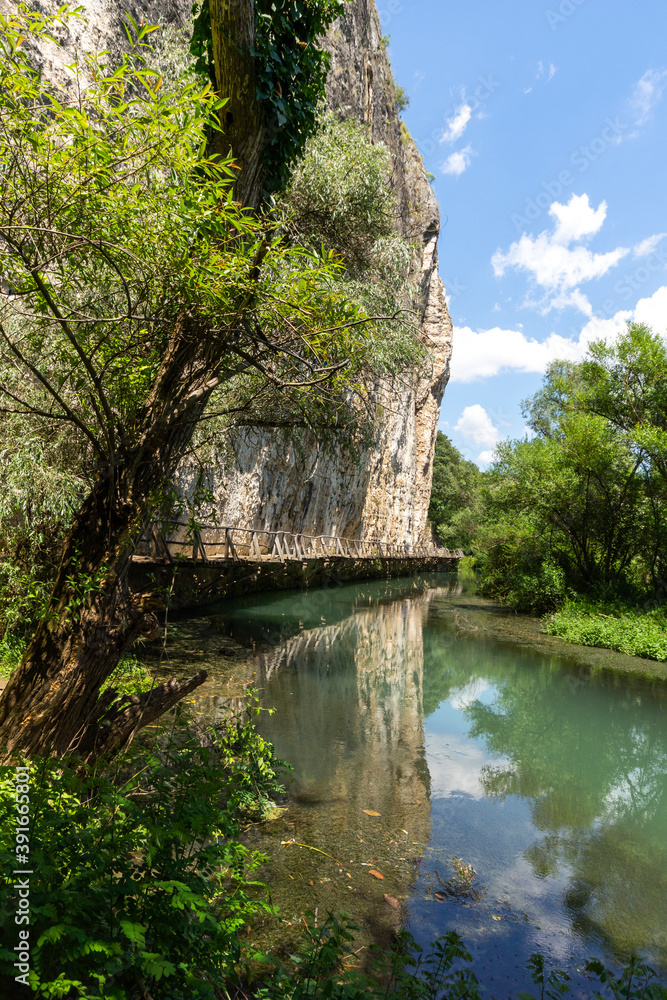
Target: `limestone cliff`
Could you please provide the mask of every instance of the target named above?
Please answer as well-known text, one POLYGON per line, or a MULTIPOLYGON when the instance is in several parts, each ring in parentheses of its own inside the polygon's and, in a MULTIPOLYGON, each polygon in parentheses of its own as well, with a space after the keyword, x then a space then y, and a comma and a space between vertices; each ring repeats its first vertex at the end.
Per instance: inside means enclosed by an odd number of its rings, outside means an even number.
MULTIPOLYGON (((343 453, 321 454, 315 440, 306 437, 298 450, 281 430, 245 429, 232 435, 233 456, 221 453, 217 466, 209 469, 205 484, 215 495, 219 523, 232 526, 416 542, 424 535, 430 496, 434 448, 440 405, 449 374, 452 328, 438 271, 437 245, 439 232, 439 210, 417 148, 399 118, 393 78, 384 49, 379 18, 373 0, 351 0, 345 16, 334 24, 325 43, 332 57, 326 92, 329 108, 367 123, 374 141, 385 143, 393 157, 392 185, 397 199, 397 230, 416 246, 413 274, 421 286, 421 339, 428 347, 432 364, 429 376, 410 389, 402 383, 382 387, 374 395, 383 415, 375 444, 355 461, 343 453)), ((187 489, 188 474, 181 483, 187 489)))
MULTIPOLYGON (((305 436, 297 447, 282 430, 250 427, 234 432, 207 469, 203 485, 214 495, 218 523, 232 526, 416 542, 424 535, 429 502, 436 431, 441 400, 449 375, 452 329, 438 272, 437 244, 439 232, 438 208, 418 151, 399 117, 393 79, 383 45, 380 24, 374 0, 350 0, 345 15, 334 24, 324 43, 332 55, 326 95, 329 108, 367 123, 374 141, 385 143, 393 157, 392 186, 396 196, 398 231, 416 247, 411 274, 421 289, 421 339, 428 349, 432 364, 428 376, 409 386, 404 379, 378 388, 372 394, 381 419, 374 445, 354 460, 340 449, 332 454, 321 452, 315 439, 305 436)), ((65 85, 72 79, 65 67, 77 50, 110 50, 112 61, 124 43, 123 12, 127 11, 136 21, 181 26, 188 22, 192 0, 87 0, 84 11, 87 23, 75 23, 64 50, 45 44, 36 55, 49 76, 65 85)), ((185 463, 178 484, 184 494, 192 494, 200 471, 185 463)), ((58 0, 39 0, 40 9, 56 10, 58 0)), ((0 11, 15 7, 13 0, 0 0, 0 11)))
MULTIPOLYGON (((74 61, 76 54, 81 52, 96 53, 108 52, 111 63, 118 63, 121 52, 126 48, 126 35, 123 27, 128 13, 137 24, 154 24, 171 25, 179 29, 190 23, 192 0, 86 0, 80 4, 73 2, 67 6, 71 8, 81 7, 80 17, 69 19, 67 30, 57 30, 53 33, 58 39, 59 45, 41 42, 38 47, 32 46, 35 60, 49 79, 61 86, 70 87, 74 81, 73 74, 65 68, 74 61)), ((28 7, 42 13, 55 13, 61 5, 61 0, 34 0, 28 7)), ((18 0, 0 0, 0 13, 9 13, 16 9, 18 0)))

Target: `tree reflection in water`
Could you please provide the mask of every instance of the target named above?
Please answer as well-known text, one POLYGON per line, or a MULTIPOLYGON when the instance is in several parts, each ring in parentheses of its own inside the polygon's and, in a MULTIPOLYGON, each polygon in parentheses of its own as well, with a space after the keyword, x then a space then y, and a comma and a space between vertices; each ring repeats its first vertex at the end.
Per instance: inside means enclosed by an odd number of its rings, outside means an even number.
POLYGON ((569 881, 565 899, 575 931, 599 938, 616 953, 647 950, 667 965, 667 734, 665 730, 665 694, 658 687, 570 674, 561 660, 542 660, 515 651, 512 666, 486 647, 464 642, 444 661, 432 644, 425 665, 425 690, 434 704, 482 677, 494 692, 491 704, 477 699, 462 709, 469 724, 469 737, 483 742, 488 752, 503 762, 482 767, 481 781, 484 794, 495 799, 517 796, 529 801, 533 824, 544 835, 523 853, 539 879, 567 871, 569 881))

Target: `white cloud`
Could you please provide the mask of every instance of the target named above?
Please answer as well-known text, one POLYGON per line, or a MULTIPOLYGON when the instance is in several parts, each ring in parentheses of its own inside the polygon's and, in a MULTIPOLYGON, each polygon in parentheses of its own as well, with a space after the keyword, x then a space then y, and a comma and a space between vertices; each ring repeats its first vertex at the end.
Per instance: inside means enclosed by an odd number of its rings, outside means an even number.
POLYGON ((470 440, 474 445, 492 447, 500 440, 501 436, 485 409, 479 404, 465 407, 454 429, 464 437, 470 440))
POLYGON ((667 233, 660 233, 649 237, 637 244, 633 249, 633 256, 637 258, 638 257, 648 256, 655 251, 658 245, 665 236, 667 236, 667 233))
POLYGON ((477 463, 489 464, 494 461, 495 455, 495 450, 485 450, 480 453, 477 458, 477 463))
MULTIPOLYGON (((547 69, 541 59, 538 63, 536 77, 535 75, 535 80, 540 81, 546 74, 546 82, 549 83, 558 71, 558 68, 552 63, 550 63, 547 69)), ((531 85, 523 90, 524 94, 528 94, 532 92, 533 88, 531 85)))
POLYGON ((447 125, 440 138, 440 143, 454 143, 462 136, 472 116, 472 108, 468 103, 463 103, 453 116, 448 120, 447 125))
POLYGON ((489 682, 484 677, 476 677, 466 684, 458 688, 452 688, 448 699, 451 706, 458 711, 463 711, 475 702, 479 700, 481 696, 491 689, 489 682))
POLYGON ((519 241, 512 244, 506 254, 497 250, 492 259, 495 276, 502 276, 508 268, 527 271, 541 287, 549 291, 566 290, 605 274, 629 253, 629 249, 621 247, 606 253, 596 254, 581 246, 570 249, 554 242, 546 232, 535 238, 524 234, 519 241))
POLYGON ((598 233, 604 223, 607 212, 607 203, 603 200, 595 211, 590 204, 588 195, 584 193, 580 196, 572 195, 566 206, 555 201, 550 207, 549 214, 558 222, 552 238, 554 242, 564 245, 579 241, 585 237, 589 237, 598 233))
POLYGON ((572 307, 577 309, 589 318, 593 316, 593 309, 589 300, 580 290, 575 288, 572 292, 563 292, 550 301, 541 311, 545 314, 553 308, 561 310, 567 307, 572 307))
POLYGON ((425 741, 425 746, 428 762, 431 794, 434 799, 463 795, 479 801, 484 795, 481 777, 483 767, 491 763, 492 759, 486 756, 483 750, 455 733, 442 734, 428 734, 425 741))
POLYGON ((558 68, 552 63, 549 64, 548 71, 545 67, 541 59, 538 63, 537 73, 535 79, 540 80, 546 73, 547 77, 547 82, 550 82, 553 78, 558 70, 558 68))
POLYGON ((604 222, 608 205, 603 200, 597 209, 592 209, 587 195, 573 195, 565 206, 555 201, 550 207, 550 215, 557 221, 553 232, 542 231, 537 237, 524 232, 519 240, 513 243, 505 254, 500 249, 491 257, 495 276, 500 277, 509 269, 526 271, 538 285, 556 298, 547 306, 547 310, 560 304, 573 304, 587 313, 588 309, 581 296, 567 300, 561 295, 582 283, 604 275, 630 252, 628 248, 620 247, 606 253, 593 253, 584 246, 568 246, 598 233, 604 222))
POLYGON ((650 327, 654 332, 663 335, 667 335, 667 286, 662 286, 650 297, 639 300, 634 312, 634 320, 639 323, 643 323, 650 327))
POLYGON ((560 359, 576 362, 584 358, 591 340, 614 341, 625 329, 629 321, 644 323, 657 333, 667 336, 667 285, 663 285, 651 296, 639 300, 634 309, 620 310, 611 318, 591 317, 576 336, 568 338, 552 333, 543 343, 527 337, 522 331, 497 328, 474 331, 469 327, 456 327, 454 331, 454 344, 451 368, 451 382, 467 382, 494 376, 502 372, 531 373, 544 373, 550 362, 560 359))
POLYGON ((553 333, 543 343, 528 337, 521 331, 496 327, 486 330, 473 331, 470 327, 455 327, 451 367, 451 382, 465 382, 497 375, 502 371, 512 371, 524 373, 543 373, 550 362, 556 358, 566 358, 577 361, 581 355, 576 342, 553 333))
POLYGON ((452 153, 442 165, 442 172, 449 175, 460 176, 469 167, 471 160, 472 150, 469 145, 460 151, 452 153))
POLYGON ((576 360, 583 358, 591 341, 596 340, 603 340, 611 343, 619 334, 625 330, 627 323, 633 319, 633 310, 620 310, 612 318, 592 317, 582 329, 576 342, 576 360))
POLYGON ((650 68, 640 79, 635 86, 630 101, 630 107, 635 117, 635 127, 641 127, 646 123, 655 107, 660 101, 667 82, 667 69, 654 70, 650 68))

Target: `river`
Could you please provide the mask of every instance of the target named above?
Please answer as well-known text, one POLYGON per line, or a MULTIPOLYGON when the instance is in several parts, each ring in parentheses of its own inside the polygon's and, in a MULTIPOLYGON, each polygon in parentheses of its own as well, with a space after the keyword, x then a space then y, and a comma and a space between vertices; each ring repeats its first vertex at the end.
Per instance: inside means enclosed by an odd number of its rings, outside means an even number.
POLYGON ((268 943, 294 943, 304 911, 346 910, 359 924, 359 956, 371 940, 385 943, 401 923, 424 945, 449 929, 458 929, 473 954, 477 976, 499 1000, 531 986, 524 963, 535 950, 574 977, 577 996, 593 995, 593 986, 580 971, 587 956, 615 962, 636 950, 667 978, 667 683, 648 676, 665 668, 616 653, 571 646, 540 633, 537 621, 519 617, 474 594, 465 581, 443 574, 422 579, 346 585, 313 591, 257 595, 208 608, 181 624, 190 646, 206 633, 243 642, 249 654, 230 680, 215 676, 215 657, 205 656, 214 675, 195 705, 198 712, 212 719, 251 682, 258 687, 262 704, 276 712, 261 716, 261 731, 293 767, 282 814, 271 823, 248 831, 248 842, 270 856, 261 873, 283 913, 283 923, 267 922, 268 943))

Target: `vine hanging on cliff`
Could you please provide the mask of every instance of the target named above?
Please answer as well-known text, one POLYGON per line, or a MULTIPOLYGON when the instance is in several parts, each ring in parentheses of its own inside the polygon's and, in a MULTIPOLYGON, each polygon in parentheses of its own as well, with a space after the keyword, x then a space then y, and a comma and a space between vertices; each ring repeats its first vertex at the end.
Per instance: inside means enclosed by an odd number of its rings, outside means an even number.
MULTIPOLYGON (((264 109, 267 138, 264 149, 266 188, 269 193, 283 187, 289 175, 290 165, 302 150, 306 140, 315 128, 318 106, 324 96, 329 57, 317 42, 337 17, 341 15, 348 0, 257 0, 255 7, 256 42, 253 52, 257 82, 256 97, 264 109)), ((209 0, 197 0, 193 5, 194 27, 191 47, 197 73, 210 78, 216 86, 209 0)))

